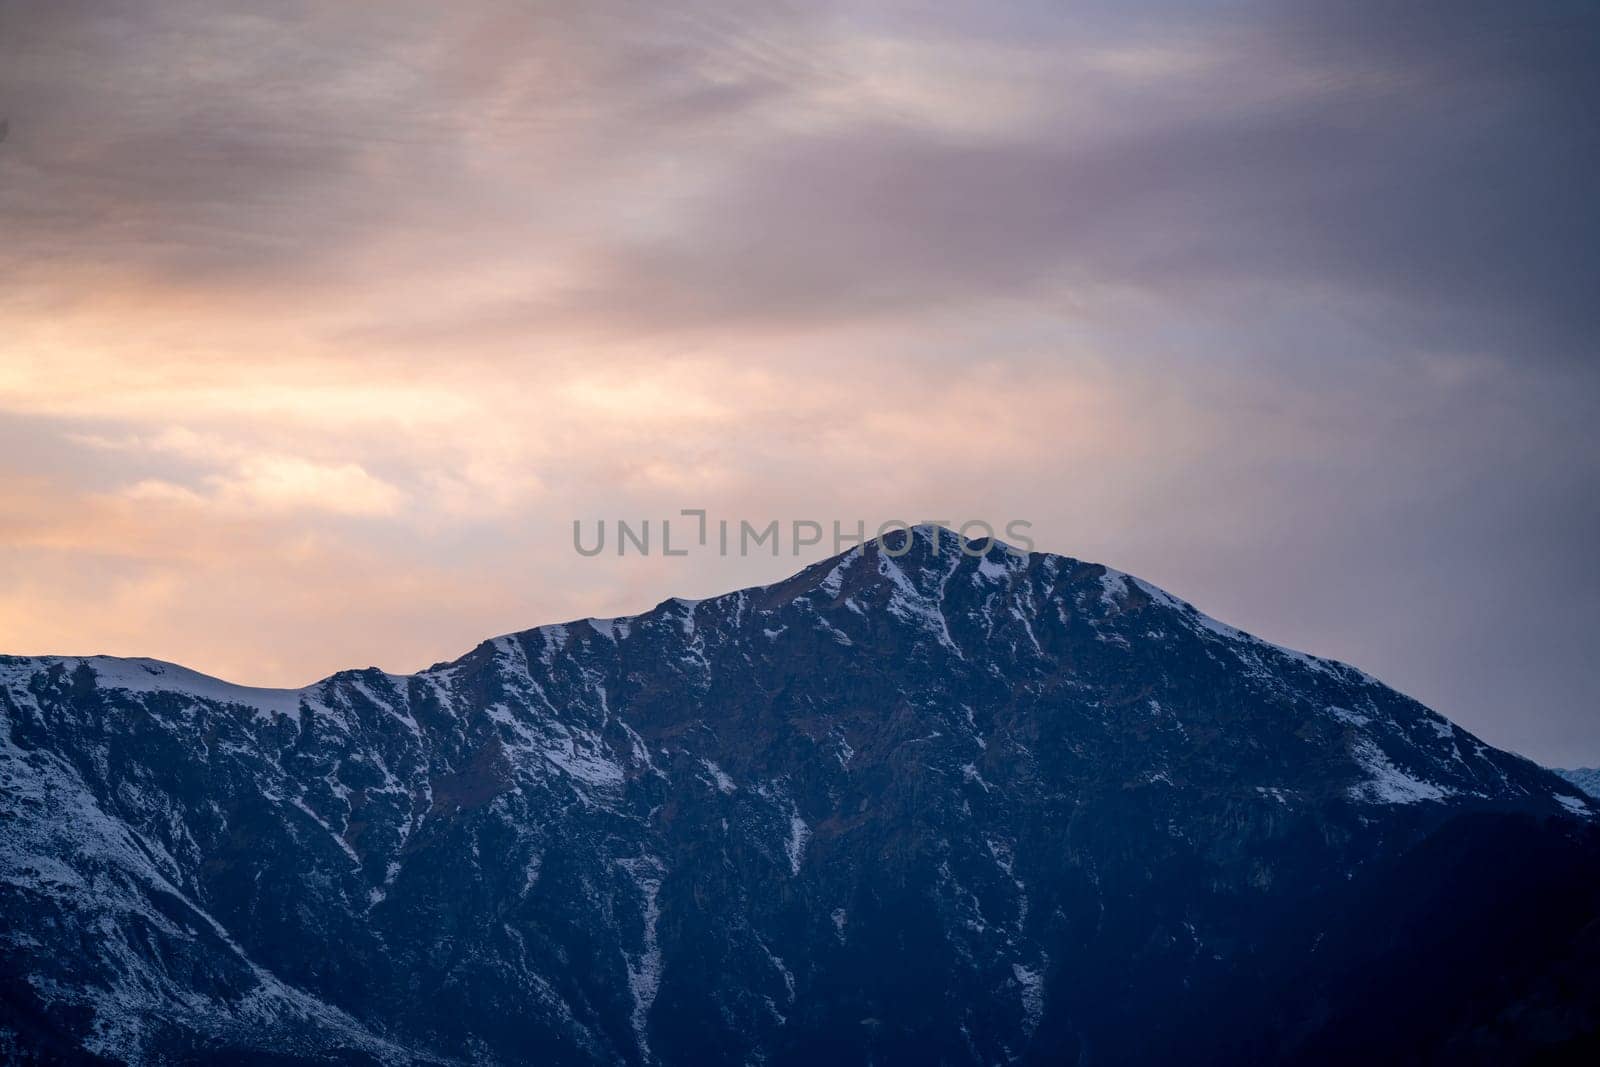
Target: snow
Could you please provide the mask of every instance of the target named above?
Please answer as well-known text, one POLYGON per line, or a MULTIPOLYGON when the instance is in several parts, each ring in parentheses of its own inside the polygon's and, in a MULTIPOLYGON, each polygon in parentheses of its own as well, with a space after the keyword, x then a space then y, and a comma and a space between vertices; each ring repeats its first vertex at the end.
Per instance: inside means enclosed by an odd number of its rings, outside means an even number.
POLYGON ((975 572, 975 577, 980 577, 987 580, 996 581, 1003 581, 1009 577, 1009 569, 1004 563, 998 562, 985 555, 980 560, 975 572))
POLYGON ((554 624, 539 628, 539 632, 544 638, 544 646, 540 654, 540 659, 543 664, 548 667, 552 665, 555 654, 562 650, 566 645, 569 635, 568 626, 561 624, 554 624))
POLYGON ((1566 809, 1569 813, 1584 817, 1592 817, 1594 812, 1590 805, 1579 798, 1563 794, 1554 794, 1554 799, 1566 809))
POLYGON ((789 836, 785 844, 785 851, 789 860, 792 874, 798 875, 803 862, 806 845, 811 835, 811 830, 796 810, 790 815, 790 829, 789 836))
POLYGON ((1357 727, 1364 727, 1370 724, 1372 720, 1369 717, 1341 707, 1329 705, 1325 710, 1328 714, 1337 720, 1347 725, 1357 727))
POLYGON ((1555 773, 1561 776, 1574 785, 1586 795, 1600 798, 1600 768, 1586 768, 1564 769, 1554 768, 1555 773))
POLYGON ((539 752, 543 758, 580 783, 597 788, 613 788, 621 785, 625 778, 625 771, 619 764, 605 757, 599 740, 592 735, 581 731, 563 731, 539 752))
POLYGON ((937 598, 922 593, 894 560, 886 554, 878 556, 878 572, 890 581, 893 588, 887 607, 888 611, 908 621, 918 623, 936 635, 940 643, 961 658, 966 658, 952 637, 942 607, 944 584, 963 558, 957 553, 952 563, 951 570, 944 575, 937 598))
MULTIPOLYGON (((502 728, 501 739, 508 754, 519 767, 527 767, 533 760, 554 767, 582 787, 599 790, 615 790, 624 783, 627 773, 611 748, 597 732, 578 726, 570 726, 555 718, 538 718, 517 714, 516 710, 501 701, 484 707, 484 714, 502 728)), ((593 690, 603 712, 607 708, 604 688, 595 685, 593 690)), ((636 750, 641 745, 636 734, 630 734, 631 747, 636 750)), ((542 689, 532 682, 534 693, 542 697, 542 689)))
POLYGON ((188 695, 225 704, 240 705, 271 714, 281 714, 298 721, 301 697, 314 687, 309 686, 302 689, 278 689, 241 686, 173 664, 153 659, 95 656, 35 661, 40 663, 59 662, 70 672, 82 663, 93 671, 101 688, 122 690, 141 694, 176 691, 188 695))
POLYGON ((682 610, 684 616, 679 620, 682 633, 686 636, 695 635, 696 625, 696 610, 701 601, 676 597, 671 599, 668 603, 682 610))
POLYGON ((658 936, 659 912, 658 897, 665 870, 660 860, 652 856, 642 855, 636 858, 618 862, 632 878, 641 896, 643 929, 638 952, 624 952, 630 993, 633 1001, 631 1021, 641 1056, 646 1063, 652 1060, 648 1039, 648 1014, 658 992, 662 973, 662 956, 658 936))
POLYGON ((1020 997, 1024 1013, 1026 1030, 1031 1034, 1037 1027, 1042 1016, 1044 1005, 1044 979, 1042 969, 1029 968, 1020 963, 1013 963, 1012 968, 1014 978, 1020 988, 1020 997))
POLYGON ((718 790, 724 794, 730 794, 736 791, 737 787, 733 780, 714 762, 703 758, 700 762, 712 777, 713 782, 718 790))
POLYGON ((815 619, 817 627, 832 636, 836 643, 848 647, 853 646, 853 642, 845 633, 834 626, 823 616, 817 615, 815 619))
POLYGON ((1101 579, 1103 588, 1102 601, 1113 586, 1127 587, 1130 583, 1152 599, 1177 612, 1197 631, 1211 634, 1228 642, 1267 650, 1291 659, 1308 670, 1342 681, 1356 680, 1371 684, 1381 684, 1370 676, 1350 666, 1272 643, 1222 622, 1197 610, 1193 605, 1154 585, 1108 567, 1101 579))
POLYGON ((329 836, 340 848, 356 868, 361 868, 362 862, 360 858, 339 833, 314 811, 301 798, 289 798, 288 803, 305 815, 329 836))
POLYGON ((771 948, 763 941, 758 938, 758 943, 767 956, 770 963, 778 973, 785 986, 787 1003, 793 1004, 795 999, 795 981, 794 976, 781 957, 772 952, 771 948))
POLYGON ((817 588, 831 597, 837 597, 842 590, 843 581, 845 574, 853 563, 860 558, 860 552, 852 551, 844 556, 824 577, 818 584, 817 588))
POLYGON ((1354 799, 1375 803, 1390 804, 1408 804, 1423 801, 1438 801, 1448 796, 1455 795, 1455 791, 1415 777, 1395 765, 1370 739, 1360 738, 1351 745, 1351 755, 1370 777, 1367 781, 1351 787, 1350 793, 1354 799))
POLYGON ((1455 726, 1441 716, 1429 718, 1425 724, 1433 730, 1441 740, 1454 740, 1455 734, 1455 726))
POLYGON ((1021 624, 1035 651, 1043 655, 1043 649, 1026 615, 1014 602, 1010 608, 1010 613, 1021 624))
MULTIPOLYGON (((147 1039, 178 1019, 204 1036, 219 1039, 260 1032, 288 1021, 299 1031, 301 1049, 335 1042, 363 1050, 381 1062, 401 1064, 416 1061, 412 1053, 371 1033, 344 1012, 284 983, 251 960, 223 927, 187 893, 176 871, 162 871, 165 850, 104 810, 77 769, 51 752, 20 750, 12 741, 9 720, 0 716, 0 779, 5 781, 0 810, 20 800, 38 817, 7 820, 8 832, 0 837, 0 883, 20 892, 47 896, 55 913, 93 924, 97 933, 95 955, 105 974, 104 985, 69 989, 37 976, 30 980, 35 993, 58 1008, 93 1017, 84 1048, 140 1067, 151 1062, 147 1039), (215 938, 255 983, 226 1002, 195 993, 150 957, 152 940, 194 945, 201 937, 198 926, 215 938)), ((109 673, 115 681, 118 667, 131 661, 114 661, 109 673)))
POLYGON ((594 618, 584 620, 596 633, 614 642, 620 637, 626 637, 629 629, 628 620, 621 618, 610 618, 606 619, 594 618))

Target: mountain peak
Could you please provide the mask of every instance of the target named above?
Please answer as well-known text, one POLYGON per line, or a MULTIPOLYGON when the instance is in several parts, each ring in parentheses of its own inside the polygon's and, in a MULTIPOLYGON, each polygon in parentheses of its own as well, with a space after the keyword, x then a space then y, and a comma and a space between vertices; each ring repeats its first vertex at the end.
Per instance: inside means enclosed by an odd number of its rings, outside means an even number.
MULTIPOLYGON (((1566 781, 1486 743, 1355 669, 1273 646, 1209 618, 1151 584, 1097 564, 988 544, 976 555, 951 531, 927 526, 838 554, 773 585, 508 634, 413 676, 346 670, 300 690, 251 690, 151 660, 0 658, 0 892, 10 985, 0 989, 0 1027, 25 1025, 66 1047, 153 1064, 199 1049, 420 1063, 462 1061, 596 1063, 1057 1062, 1089 1047, 1120 1063, 1194 1045, 1213 1011, 1112 1022, 1195 989, 1201 1005, 1231 1005, 1234 1034, 1276 1027, 1271 993, 1327 943, 1364 945, 1395 966, 1364 930, 1386 926, 1397 862, 1464 819, 1490 819, 1466 838, 1510 846, 1582 835, 1592 806, 1566 781), (1229 983, 1258 967, 1267 980, 1254 993, 1229 983), (109 946, 98 961, 81 960, 84 941, 109 946)), ((1366 987, 1331 974, 1326 986, 1354 1019, 1366 987)), ((1449 863, 1467 846, 1439 845, 1449 863)))

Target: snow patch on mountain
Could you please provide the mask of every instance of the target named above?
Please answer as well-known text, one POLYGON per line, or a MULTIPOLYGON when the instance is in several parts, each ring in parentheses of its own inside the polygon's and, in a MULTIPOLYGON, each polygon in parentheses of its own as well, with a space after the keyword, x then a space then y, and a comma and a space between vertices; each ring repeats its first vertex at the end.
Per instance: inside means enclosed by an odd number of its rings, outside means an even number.
POLYGON ((1043 1013, 1045 1002, 1044 974, 1042 969, 1027 967, 1020 963, 1012 963, 1013 977, 1019 988, 1019 994, 1025 1018, 1025 1032, 1031 1034, 1036 1030, 1043 1013))
POLYGON ((701 764, 710 775, 713 783, 720 793, 730 794, 736 791, 737 787, 732 778, 727 775, 718 764, 710 760, 702 759, 701 764))
POLYGON ((1591 804, 1576 797, 1563 794, 1555 794, 1554 799, 1572 814, 1584 817, 1591 817, 1595 814, 1591 804))
POLYGON ((1554 772, 1564 778, 1584 792, 1589 797, 1600 798, 1600 768, 1581 768, 1567 769, 1553 768, 1554 772))
POLYGON ((245 707, 268 714, 280 714, 297 720, 301 700, 313 687, 298 689, 273 689, 238 685, 174 664, 148 658, 128 658, 105 656, 85 657, 41 657, 31 662, 39 664, 59 663, 69 673, 84 665, 94 673, 100 688, 143 694, 175 692, 224 704, 245 707))
POLYGON ((1371 739, 1362 737, 1354 740, 1350 749, 1352 757, 1370 776, 1368 780, 1351 787, 1350 792, 1355 799, 1382 804, 1409 804, 1424 801, 1437 801, 1455 794, 1455 791, 1411 775, 1394 764, 1371 739))
POLYGON ((633 1003, 631 1022, 641 1056, 648 1064, 652 1059, 648 1037, 648 1015, 659 990, 662 972, 662 956, 657 929, 660 917, 658 898, 665 872, 663 864, 657 857, 646 855, 619 862, 633 879, 642 900, 643 929, 636 948, 625 953, 629 988, 633 1003))
POLYGON ((785 852, 789 861, 792 874, 798 876, 803 862, 806 846, 811 836, 811 829, 796 810, 792 810, 789 822, 789 836, 785 843, 785 852))

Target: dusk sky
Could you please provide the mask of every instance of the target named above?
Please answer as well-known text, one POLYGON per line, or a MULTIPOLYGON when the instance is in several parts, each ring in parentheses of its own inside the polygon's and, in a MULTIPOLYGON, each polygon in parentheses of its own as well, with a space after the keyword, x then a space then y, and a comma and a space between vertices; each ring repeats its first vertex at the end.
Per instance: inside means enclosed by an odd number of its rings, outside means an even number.
POLYGON ((581 559, 572 548, 572 520, 660 519, 694 507, 733 521, 1028 520, 1036 547, 1128 570, 1255 634, 1360 666, 1496 744, 1556 765, 1600 764, 1600 204, 1600 7, 1585 2, 1027 3, 104 3, 0 0, 0 531, 0 652, 151 655, 253 685, 302 685, 345 666, 414 671, 502 632, 777 580, 823 554, 581 559))

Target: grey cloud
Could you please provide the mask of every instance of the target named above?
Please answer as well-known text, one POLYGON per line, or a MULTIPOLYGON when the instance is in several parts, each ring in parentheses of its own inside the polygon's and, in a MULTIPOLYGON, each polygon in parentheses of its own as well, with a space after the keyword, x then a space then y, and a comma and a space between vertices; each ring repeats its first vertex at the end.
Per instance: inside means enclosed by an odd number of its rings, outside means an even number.
POLYGON ((357 201, 331 202, 320 195, 331 184, 356 172, 375 135, 360 115, 335 114, 303 95, 298 87, 338 72, 341 66, 315 45, 301 44, 284 25, 186 6, 8 5, 8 57, 0 77, 0 106, 12 115, 15 135, 0 158, 0 204, 10 237, 2 254, 19 267, 61 260, 104 266, 134 263, 153 273, 192 280, 236 272, 281 276, 317 255, 374 213, 357 201))
POLYGON ((615 314, 678 321, 841 316, 896 312, 941 301, 1016 296, 1066 285, 1131 284, 1181 301, 1193 288, 1220 284, 1331 287, 1382 310, 1393 330, 1419 343, 1572 359, 1591 356, 1600 315, 1591 296, 1600 281, 1600 208, 1587 187, 1600 156, 1594 111, 1597 77, 1583 60, 1600 34, 1600 11, 1564 5, 1329 5, 1288 18, 1263 13, 1226 70, 1205 69, 1175 91, 1108 93, 1108 114, 1095 129, 1062 128, 1046 123, 984 138, 882 122, 761 142, 733 160, 673 236, 616 250, 617 273, 591 292, 615 314))
POLYGON ((303 3, 259 9, 192 4, 88 4, 5 3, 0 110, 12 119, 12 135, 0 156, 0 205, 9 238, 0 254, 19 268, 48 261, 117 267, 188 284, 296 284, 365 245, 406 233, 447 238, 457 229, 529 228, 528 201, 573 194, 626 157, 630 141, 654 128, 681 129, 742 109, 775 89, 755 76, 708 85, 695 74, 697 53, 680 25, 638 40, 621 7, 576 8, 558 4, 487 4, 450 16, 434 5, 387 5, 382 9, 303 3), (520 202, 495 189, 494 184, 523 171, 520 202))
POLYGON ((1600 12, 1568 2, 1394 5, 1364 2, 1176 9, 1136 16, 1109 5, 1012 4, 979 14, 901 6, 690 5, 660 12, 617 5, 486 4, 448 19, 423 4, 372 11, 305 3, 258 12, 194 5, 5 4, 10 53, 0 77, 0 104, 15 126, 0 158, 0 197, 12 263, 67 257, 151 271, 188 282, 299 282, 367 245, 403 234, 447 245, 467 234, 503 234, 601 267, 574 291, 491 312, 539 323, 577 314, 645 326, 872 317, 940 303, 1036 296, 1070 287, 1128 284, 1174 302, 1225 285, 1327 287, 1372 303, 1396 335, 1427 344, 1575 358, 1592 354, 1600 264, 1600 209, 1584 183, 1600 161, 1595 118, 1600 12), (790 129, 774 119, 837 76, 831 49, 855 30, 905 34, 925 43, 1009 49, 1037 106, 1032 122, 956 132, 880 114, 835 113, 817 129, 790 129), (1153 46, 1221 58, 1147 83, 1084 65, 1094 47, 1153 46), (682 160, 705 175, 696 188, 663 191, 655 176, 682 160), (637 212, 658 220, 643 234, 615 221, 637 212), (519 174, 519 196, 491 184, 519 174))

